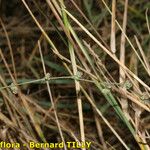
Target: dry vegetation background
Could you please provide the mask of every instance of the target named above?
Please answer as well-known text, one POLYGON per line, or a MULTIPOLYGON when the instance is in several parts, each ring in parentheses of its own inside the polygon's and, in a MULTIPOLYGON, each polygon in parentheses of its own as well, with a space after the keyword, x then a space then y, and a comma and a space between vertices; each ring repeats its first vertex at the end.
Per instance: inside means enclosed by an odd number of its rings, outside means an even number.
POLYGON ((86 141, 92 141, 91 150, 122 150, 126 149, 137 150, 149 150, 150 138, 150 60, 150 30, 149 26, 150 20, 150 4, 149 0, 142 1, 138 0, 131 1, 124 0, 46 0, 0 0, 0 141, 27 143, 31 140, 37 142, 86 141))

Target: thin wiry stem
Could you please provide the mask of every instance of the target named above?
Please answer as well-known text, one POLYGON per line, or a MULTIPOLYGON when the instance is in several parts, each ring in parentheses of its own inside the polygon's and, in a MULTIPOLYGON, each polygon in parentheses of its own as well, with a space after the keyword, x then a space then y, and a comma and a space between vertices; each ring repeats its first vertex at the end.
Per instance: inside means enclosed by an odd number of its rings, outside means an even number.
MULTIPOLYGON (((124 66, 125 64, 125 54, 126 56, 125 51, 125 45, 126 39, 124 34, 122 32, 121 37, 120 52, 120 61, 124 66)), ((128 0, 125 1, 124 12, 123 22, 123 26, 122 28, 125 34, 126 34, 127 17, 127 16, 128 0)), ((128 103, 127 99, 123 98, 121 98, 121 102, 122 108, 125 114, 129 121, 130 116, 129 118, 128 107, 128 103)), ((125 71, 121 68, 123 67, 119 66, 120 75, 119 79, 120 83, 125 82, 126 78, 126 76, 125 71)), ((123 88, 124 92, 126 92, 126 90, 127 89, 123 88)))
MULTIPOLYGON (((52 106, 53 110, 54 108, 54 113, 56 121, 58 128, 62 141, 64 144, 64 149, 67 150, 66 143, 65 145, 65 140, 62 132, 60 124, 57 113, 56 109, 52 95, 49 83, 50 82, 46 81, 48 91, 50 99, 52 106)), ((42 52, 40 42, 38 42, 39 50, 40 54, 43 67, 43 69, 45 77, 46 77, 46 73, 47 74, 45 65, 42 52)))
MULTIPOLYGON (((79 81, 75 80, 75 86, 77 98, 78 111, 79 115, 79 122, 80 128, 81 142, 85 142, 85 138, 84 123, 83 110, 82 105, 82 101, 80 93, 80 85, 79 81)), ((73 74, 76 75, 77 75, 78 72, 77 67, 75 54, 74 49, 72 43, 68 40, 69 49, 71 61, 72 62, 73 74)), ((70 26, 70 25, 68 21, 67 16, 65 11, 63 11, 62 16, 63 14, 64 22, 64 23, 66 27, 66 28, 71 29, 69 28, 70 26)), ((63 3, 64 4, 63 0, 61 2, 61 4, 64 9, 64 7, 63 3)), ((68 29, 68 34, 70 34, 70 32, 68 29)), ((82 148, 82 150, 85 150, 85 148, 82 148)))

